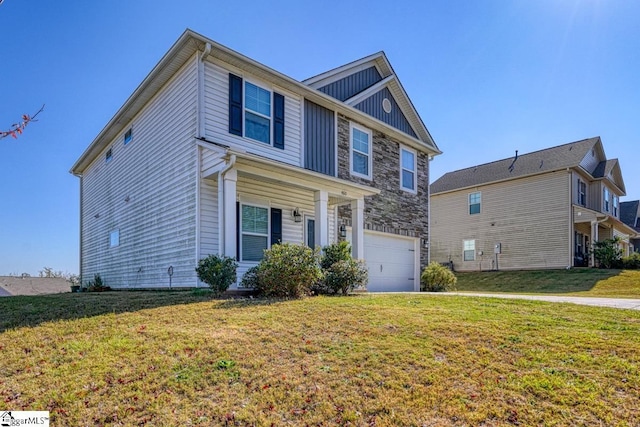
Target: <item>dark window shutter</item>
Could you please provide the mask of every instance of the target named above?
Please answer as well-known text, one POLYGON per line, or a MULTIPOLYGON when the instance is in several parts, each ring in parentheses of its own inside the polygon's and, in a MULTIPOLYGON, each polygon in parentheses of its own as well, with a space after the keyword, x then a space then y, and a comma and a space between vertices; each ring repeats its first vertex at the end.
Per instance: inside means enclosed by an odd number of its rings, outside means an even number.
POLYGON ((236 260, 240 262, 240 248, 241 226, 240 203, 236 201, 236 260))
POLYGON ((242 78, 232 74, 229 74, 229 132, 242 137, 242 105, 243 89, 242 87, 243 83, 242 78))
POLYGON ((284 108, 284 96, 280 94, 274 92, 274 129, 273 127, 274 146, 275 148, 284 149, 284 123, 285 119, 284 108))
POLYGON ((271 245, 282 243, 282 209, 271 208, 271 245))

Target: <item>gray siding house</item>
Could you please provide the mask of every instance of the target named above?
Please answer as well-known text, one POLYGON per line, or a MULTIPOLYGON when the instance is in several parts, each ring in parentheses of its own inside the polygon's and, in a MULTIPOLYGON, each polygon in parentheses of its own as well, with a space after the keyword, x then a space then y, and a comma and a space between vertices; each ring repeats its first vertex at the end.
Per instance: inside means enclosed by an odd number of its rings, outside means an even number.
POLYGON ((426 248, 429 237, 429 159, 441 153, 417 113, 384 54, 380 52, 300 82, 187 29, 73 165, 71 172, 80 178, 81 198, 80 272, 84 283, 98 273, 113 288, 169 287, 168 270, 172 268, 171 286, 188 287, 200 286, 194 270, 198 260, 213 253, 237 257, 240 276, 261 259, 263 250, 281 241, 320 246, 346 238, 352 242, 353 256, 366 260, 370 274, 369 290, 419 290, 419 271, 429 261, 426 248))
POLYGON ((639 200, 623 202, 620 205, 620 218, 622 222, 623 222, 635 230, 637 234, 636 237, 631 239, 630 242, 632 246, 632 250, 635 252, 640 252, 640 203, 639 200))
POLYGON ((625 195, 625 187, 618 159, 607 159, 600 137, 595 137, 530 153, 447 173, 431 184, 431 257, 437 262, 453 262, 455 269, 461 271, 505 269, 537 269, 594 266, 594 259, 590 250, 592 242, 619 236, 623 253, 628 254, 631 239, 636 237, 636 231, 621 221, 619 198, 625 195))

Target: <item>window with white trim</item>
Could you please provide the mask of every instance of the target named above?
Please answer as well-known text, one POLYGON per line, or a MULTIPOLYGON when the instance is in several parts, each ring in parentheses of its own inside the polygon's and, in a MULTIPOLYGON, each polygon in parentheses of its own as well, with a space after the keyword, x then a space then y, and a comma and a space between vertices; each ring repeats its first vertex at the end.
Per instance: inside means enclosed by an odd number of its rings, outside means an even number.
POLYGON ((416 151, 401 146, 400 151, 400 185, 403 190, 415 193, 417 192, 417 176, 416 172, 417 168, 417 158, 416 151))
POLYGON ((269 209, 265 207, 246 205, 241 205, 241 237, 240 242, 241 246, 240 251, 242 261, 260 261, 263 257, 263 251, 269 247, 269 209))
POLYGON ((113 149, 109 148, 106 153, 105 158, 105 163, 109 163, 112 160, 113 156, 112 150, 113 149))
POLYGON ((586 184, 583 180, 578 180, 578 204, 586 207, 586 184))
POLYGON ((618 196, 613 196, 613 215, 616 217, 618 217, 619 204, 619 200, 618 196))
POLYGON ((605 212, 609 212, 610 210, 610 193, 608 189, 608 188, 605 187, 603 190, 603 208, 605 212))
POLYGON ((271 115, 272 111, 271 106, 271 92, 245 80, 245 105, 244 103, 245 112, 244 116, 245 136, 252 139, 269 144, 271 143, 271 115))
POLYGON ((132 137, 132 128, 129 128, 126 132, 124 136, 124 145, 127 145, 130 141, 131 143, 132 137))
POLYGON ((469 205, 469 215, 478 214, 481 212, 481 192, 473 192, 475 193, 470 193, 468 197, 469 205))
POLYGON ((463 260, 466 261, 474 261, 475 259, 475 240, 464 240, 463 243, 463 260))
POLYGON ((110 246, 111 248, 119 246, 120 242, 119 235, 119 229, 116 229, 110 232, 110 246))
POLYGON ((371 179, 372 175, 372 134, 370 130, 355 124, 351 122, 350 127, 350 154, 351 174, 362 178, 371 179))

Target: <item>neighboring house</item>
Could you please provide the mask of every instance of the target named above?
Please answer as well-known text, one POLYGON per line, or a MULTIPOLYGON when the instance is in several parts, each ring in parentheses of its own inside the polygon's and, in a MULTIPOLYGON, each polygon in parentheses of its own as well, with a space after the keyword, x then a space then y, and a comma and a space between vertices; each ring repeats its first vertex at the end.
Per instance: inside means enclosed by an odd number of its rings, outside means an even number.
POLYGON ((370 274, 370 290, 419 290, 419 270, 427 264, 429 159, 440 153, 382 51, 301 83, 187 29, 74 164, 71 172, 81 179, 81 275, 85 283, 99 273, 107 285, 116 288, 199 286, 195 271, 197 261, 210 254, 224 254, 239 259, 239 278, 262 258, 263 250, 281 241, 320 247, 344 238, 351 239, 353 256, 367 260, 370 274))
POLYGON ((620 203, 620 220, 630 227, 634 229, 638 235, 630 240, 631 245, 634 252, 640 252, 640 200, 631 201, 625 202, 620 203))
POLYGON ((625 188, 619 163, 616 159, 607 160, 600 137, 596 137, 514 157, 445 174, 431 185, 431 257, 438 262, 453 262, 455 269, 460 271, 502 269, 540 269, 595 265, 591 249, 592 242, 619 236, 623 253, 628 254, 630 238, 636 236, 636 231, 621 221, 619 197, 625 195, 625 188))

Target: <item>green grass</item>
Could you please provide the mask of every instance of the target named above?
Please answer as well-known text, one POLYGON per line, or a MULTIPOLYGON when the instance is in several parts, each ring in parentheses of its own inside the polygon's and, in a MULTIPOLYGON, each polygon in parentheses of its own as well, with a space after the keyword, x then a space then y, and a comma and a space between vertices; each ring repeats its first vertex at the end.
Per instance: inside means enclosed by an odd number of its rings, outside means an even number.
POLYGON ((457 279, 456 290, 474 292, 491 292, 537 294, 555 294, 583 296, 623 298, 640 298, 640 271, 636 270, 573 269, 568 270, 540 270, 536 271, 460 272, 456 273, 457 279))
POLYGON ((5 410, 51 410, 52 425, 242 425, 467 426, 542 425, 549 426, 584 425, 631 426, 640 425, 640 312, 526 301, 427 295, 362 295, 350 297, 320 297, 291 301, 259 300, 213 300, 208 294, 184 292, 110 292, 101 294, 74 294, 0 299, 2 330, 0 334, 0 399, 5 410))

